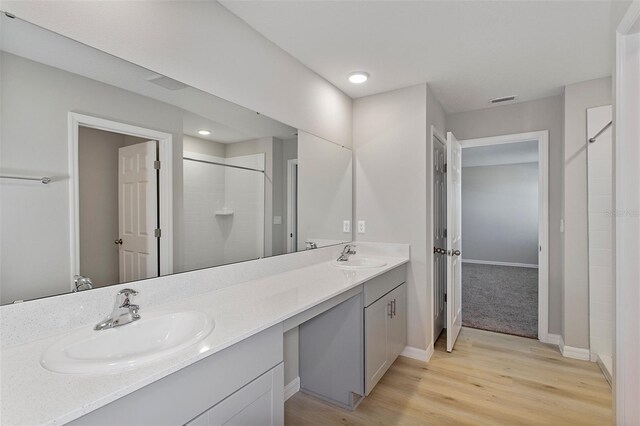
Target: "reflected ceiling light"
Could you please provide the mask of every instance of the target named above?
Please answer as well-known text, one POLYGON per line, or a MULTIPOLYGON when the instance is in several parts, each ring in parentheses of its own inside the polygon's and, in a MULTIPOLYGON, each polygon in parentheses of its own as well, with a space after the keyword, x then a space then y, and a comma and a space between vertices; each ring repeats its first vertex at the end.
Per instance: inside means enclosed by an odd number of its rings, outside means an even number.
POLYGON ((211 131, 207 130, 199 130, 198 133, 203 136, 207 136, 211 134, 211 131))
POLYGON ((349 74, 348 78, 350 82, 355 84, 359 84, 363 83, 367 81, 369 77, 369 74, 365 72, 361 71, 357 71, 349 74))

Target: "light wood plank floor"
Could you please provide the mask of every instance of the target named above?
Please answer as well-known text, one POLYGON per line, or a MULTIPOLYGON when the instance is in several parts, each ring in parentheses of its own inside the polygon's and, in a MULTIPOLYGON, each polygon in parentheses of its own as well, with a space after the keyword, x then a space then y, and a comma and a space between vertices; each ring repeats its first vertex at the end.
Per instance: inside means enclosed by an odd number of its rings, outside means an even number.
POLYGON ((297 425, 421 425, 461 424, 477 425, 494 424, 517 425, 611 425, 611 389, 595 363, 564 358, 555 346, 543 344, 535 340, 467 328, 463 328, 455 348, 451 354, 446 352, 443 337, 438 340, 434 354, 429 364, 402 357, 397 360, 371 393, 353 413, 334 407, 301 393, 295 395, 285 403, 285 425, 297 425))

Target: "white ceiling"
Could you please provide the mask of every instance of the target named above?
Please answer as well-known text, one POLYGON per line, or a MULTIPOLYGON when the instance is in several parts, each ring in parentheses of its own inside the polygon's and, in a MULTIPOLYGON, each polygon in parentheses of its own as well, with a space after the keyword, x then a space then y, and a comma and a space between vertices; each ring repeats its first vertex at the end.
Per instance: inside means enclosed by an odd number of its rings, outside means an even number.
POLYGON ((531 141, 468 148, 464 148, 462 152, 462 167, 470 167, 514 164, 538 162, 538 143, 536 139, 531 141))
POLYGON ((435 95, 448 113, 487 108, 489 99, 513 94, 518 95, 517 102, 561 94, 563 85, 611 75, 610 1, 296 1, 222 0, 223 5, 273 42, 352 97, 356 98, 428 81, 435 95), (372 76, 366 84, 355 85, 348 82, 347 74, 357 70, 367 71, 372 76))
POLYGON ((290 139, 297 133, 297 129, 220 98, 186 85, 180 85, 180 90, 170 90, 147 81, 151 78, 161 76, 154 72, 55 33, 18 19, 11 19, 1 14, 2 37, 0 39, 0 50, 130 91, 177 107, 183 110, 183 132, 188 135, 224 143, 232 143, 257 138, 271 136, 283 139, 290 139), (197 131, 206 128, 213 133, 209 136, 200 136, 197 131))

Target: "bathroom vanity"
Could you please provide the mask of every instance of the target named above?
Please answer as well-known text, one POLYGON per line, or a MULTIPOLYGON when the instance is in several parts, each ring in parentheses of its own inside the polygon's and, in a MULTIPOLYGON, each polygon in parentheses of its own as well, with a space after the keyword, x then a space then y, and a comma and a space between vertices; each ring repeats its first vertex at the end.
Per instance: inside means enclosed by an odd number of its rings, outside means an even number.
MULTIPOLYGON (((140 294, 141 316, 164 311, 198 311, 209 315, 216 322, 213 331, 197 344, 158 360, 127 370, 110 374, 62 374, 48 371, 39 364, 43 352, 73 330, 7 347, 2 352, 3 424, 148 424, 152 425, 284 424, 283 334, 299 326, 300 339, 299 348, 301 390, 351 409, 369 392, 406 344, 406 264, 409 259, 408 245, 361 244, 358 250, 384 262, 384 266, 359 268, 339 267, 333 263, 343 246, 329 247, 307 252, 199 271, 191 276, 195 289, 238 273, 255 274, 254 279, 171 300, 143 300, 144 294, 157 293, 159 297, 173 294, 172 277, 143 281, 132 285, 140 294), (27 402, 35 398, 40 402, 36 407, 27 402), (339 376, 343 382, 331 381, 339 376)), ((40 303, 43 310, 64 306, 64 301, 49 298, 19 306, 3 307, 3 319, 9 319, 21 309, 40 303)), ((114 297, 117 287, 62 297, 90 307, 89 295, 114 297)), ((5 330, 9 339, 17 339, 18 330, 5 330)), ((105 311, 88 317, 98 320, 105 311)), ((93 327, 94 320, 81 327, 93 327)))

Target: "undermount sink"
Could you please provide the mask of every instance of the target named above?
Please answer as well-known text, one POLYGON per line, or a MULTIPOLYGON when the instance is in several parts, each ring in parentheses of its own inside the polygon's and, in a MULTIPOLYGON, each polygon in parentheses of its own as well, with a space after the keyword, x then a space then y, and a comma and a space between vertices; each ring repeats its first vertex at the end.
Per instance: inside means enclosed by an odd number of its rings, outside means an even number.
POLYGON ((331 263, 335 266, 345 269, 357 269, 384 267, 388 263, 382 259, 370 258, 361 258, 353 257, 346 261, 334 261, 331 263))
POLYGON ((106 330, 96 331, 90 326, 67 335, 43 352, 40 362, 43 367, 54 372, 73 374, 97 374, 112 373, 132 369, 146 363, 160 359, 197 343, 210 334, 215 327, 214 321, 205 313, 194 311, 182 311, 160 314, 142 314, 142 318, 136 322, 106 330))

